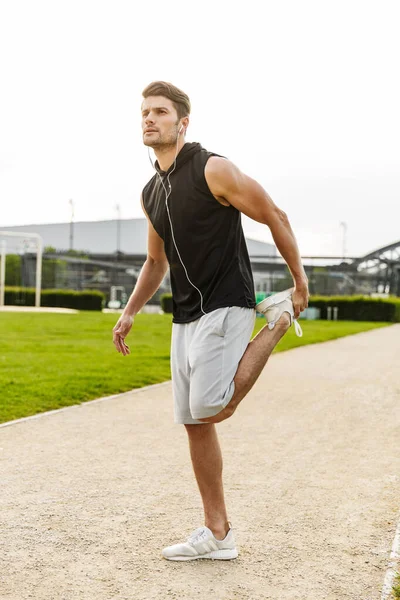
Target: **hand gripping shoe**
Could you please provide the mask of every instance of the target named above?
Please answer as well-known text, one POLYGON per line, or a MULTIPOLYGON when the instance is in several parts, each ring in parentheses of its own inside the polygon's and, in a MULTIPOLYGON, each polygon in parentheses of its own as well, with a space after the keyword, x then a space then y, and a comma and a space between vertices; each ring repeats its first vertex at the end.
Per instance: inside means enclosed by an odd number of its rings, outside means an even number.
POLYGON ((294 288, 290 288, 266 298, 257 304, 255 308, 259 312, 265 315, 268 322, 268 327, 271 331, 274 328, 276 323, 284 312, 288 312, 290 316, 290 324, 294 324, 297 337, 302 337, 303 333, 300 325, 294 317, 294 309, 292 299, 292 295, 294 288))
POLYGON ((211 531, 208 527, 204 526, 197 529, 188 537, 186 542, 167 547, 162 550, 163 557, 169 560, 182 561, 194 560, 204 558, 216 560, 228 560, 237 558, 238 554, 231 526, 226 536, 223 540, 217 540, 211 531))

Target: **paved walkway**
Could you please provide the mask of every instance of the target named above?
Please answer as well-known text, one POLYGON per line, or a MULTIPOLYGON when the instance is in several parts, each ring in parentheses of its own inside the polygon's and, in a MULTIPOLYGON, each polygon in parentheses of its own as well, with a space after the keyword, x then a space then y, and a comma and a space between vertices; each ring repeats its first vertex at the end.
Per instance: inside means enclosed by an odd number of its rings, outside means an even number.
POLYGON ((400 511, 400 324, 274 355, 254 387, 232 418, 217 425, 224 457, 224 480, 229 517, 236 531, 240 555, 234 562, 202 561, 172 563, 162 558, 161 547, 179 541, 203 523, 201 500, 192 471, 185 427, 173 423, 170 382, 107 400, 87 403, 0 428, 0 600, 70 600, 215 599, 222 600, 379 600, 400 511))
POLYGON ((58 307, 40 307, 28 306, 8 305, 0 306, 0 312, 20 312, 27 313, 25 312, 44 313, 69 313, 71 314, 80 312, 78 310, 74 309, 58 307))

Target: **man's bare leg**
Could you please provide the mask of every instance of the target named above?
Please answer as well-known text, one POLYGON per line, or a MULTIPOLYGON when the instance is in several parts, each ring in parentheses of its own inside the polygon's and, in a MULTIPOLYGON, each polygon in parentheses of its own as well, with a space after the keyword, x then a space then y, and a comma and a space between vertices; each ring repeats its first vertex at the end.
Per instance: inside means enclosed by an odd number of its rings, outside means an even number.
POLYGON ((253 386, 263 369, 274 348, 290 327, 290 318, 288 313, 284 312, 272 330, 268 329, 267 323, 249 343, 245 352, 239 364, 234 378, 235 390, 232 398, 226 407, 221 411, 217 415, 199 420, 205 423, 218 423, 232 416, 241 400, 243 399, 253 386))
POLYGON ((199 420, 206 421, 202 425, 190 424, 185 425, 188 434, 191 457, 194 471, 203 502, 205 520, 205 524, 213 533, 216 539, 223 539, 229 530, 229 526, 224 496, 222 476, 223 461, 215 424, 231 416, 239 403, 253 386, 271 354, 273 349, 286 332, 290 326, 290 319, 288 313, 283 313, 273 330, 269 330, 267 326, 263 327, 249 344, 240 362, 234 379, 235 385, 235 392, 227 407, 215 416, 199 420))
POLYGON ((204 508, 205 524, 213 533, 216 539, 224 539, 229 529, 223 489, 222 476, 223 461, 215 424, 187 424, 185 426, 188 433, 190 450, 193 467, 198 485, 202 498, 204 508))

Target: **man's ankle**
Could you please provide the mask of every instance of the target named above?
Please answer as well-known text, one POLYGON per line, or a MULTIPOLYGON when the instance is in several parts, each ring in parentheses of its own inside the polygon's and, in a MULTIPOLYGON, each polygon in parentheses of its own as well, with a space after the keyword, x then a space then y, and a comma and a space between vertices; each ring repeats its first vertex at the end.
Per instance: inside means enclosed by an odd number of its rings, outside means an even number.
POLYGON ((291 324, 291 318, 290 314, 286 311, 284 311, 276 323, 276 325, 278 325, 285 329, 289 329, 291 324))
POLYGON ((229 524, 227 522, 225 525, 219 526, 214 526, 206 525, 212 532, 214 536, 217 540, 223 540, 226 536, 230 528, 229 524))

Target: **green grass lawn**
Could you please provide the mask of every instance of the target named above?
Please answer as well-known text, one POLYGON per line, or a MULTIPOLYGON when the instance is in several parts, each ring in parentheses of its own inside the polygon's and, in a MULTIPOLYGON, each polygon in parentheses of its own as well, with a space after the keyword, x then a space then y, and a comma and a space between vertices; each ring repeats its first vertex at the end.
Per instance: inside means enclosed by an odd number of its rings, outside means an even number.
MULTIPOLYGON (((116 351, 112 341, 112 329, 119 315, 83 311, 77 314, 66 314, 0 313, 0 423, 45 411, 79 403, 83 401, 130 390, 170 379, 170 340, 172 315, 160 315, 138 314, 127 341, 132 353, 125 358, 116 351)), ((277 346, 275 352, 283 351, 297 346, 325 341, 375 328, 390 325, 385 323, 314 321, 301 321, 304 334, 302 338, 296 337, 293 326, 277 346)), ((254 334, 265 324, 265 318, 257 318, 254 334)))
POLYGON ((396 599, 400 599, 400 573, 397 573, 396 571, 396 575, 393 587, 392 589, 393 589, 394 598, 396 599))

